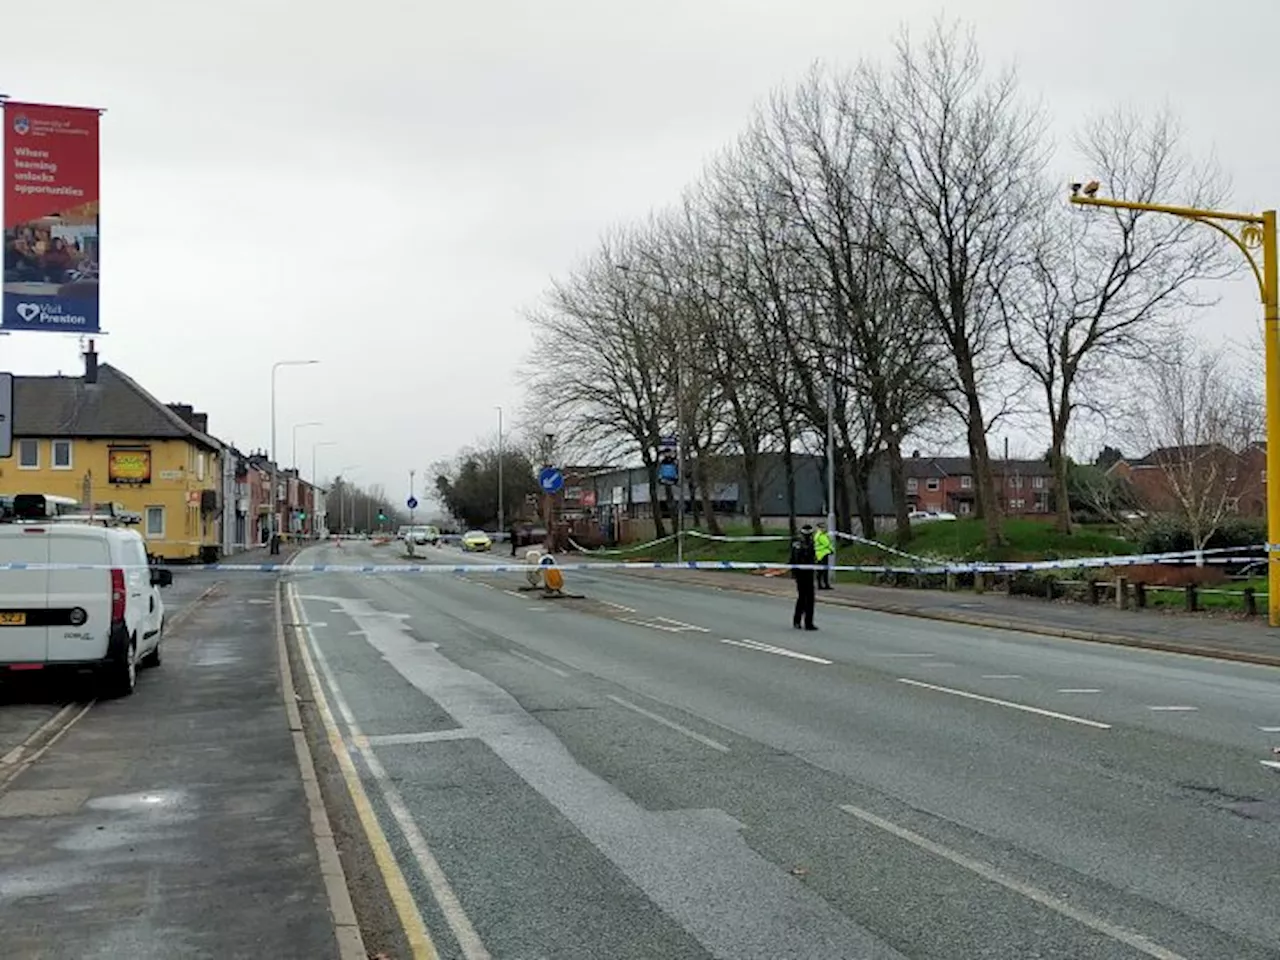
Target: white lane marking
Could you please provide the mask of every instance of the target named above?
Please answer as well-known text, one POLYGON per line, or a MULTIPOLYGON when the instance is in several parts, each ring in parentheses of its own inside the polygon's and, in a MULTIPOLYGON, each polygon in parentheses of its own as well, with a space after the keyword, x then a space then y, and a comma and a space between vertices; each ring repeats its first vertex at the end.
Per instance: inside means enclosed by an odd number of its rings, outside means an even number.
POLYGON ((889 653, 876 655, 886 658, 931 658, 936 655, 932 653, 889 653))
POLYGON ((912 831, 855 806, 842 804, 838 808, 846 813, 1005 888, 1057 913, 1157 960, 1186 960, 1186 958, 1156 943, 1144 935, 1109 922, 1036 887, 1007 875, 992 865, 953 850, 912 831))
POLYGON ((773 654, 825 665, 831 665, 833 661, 792 650, 752 640, 744 640, 722 639, 721 642, 751 650, 773 654))
POLYGON ((348 632, 347 636, 365 636, 365 631, 361 630, 353 630, 348 632))
POLYGON ((605 600, 600 600, 601 603, 614 609, 629 613, 638 612, 633 608, 605 600))
POLYGON ((1272 761, 1264 760, 1259 763, 1266 768, 1280 770, 1280 761, 1272 761))
POLYGON ((1111 729, 1111 725, 1105 723, 1022 704, 969 692, 900 677, 898 682, 931 690, 1043 716, 1075 723, 1099 729, 1111 729))
POLYGON ((1148 710, 1162 712, 1194 712, 1199 709, 1193 706, 1177 705, 1147 705, 1148 710))
POLYGON ((1261 732, 1272 733, 1280 733, 1280 726, 1259 726, 1258 728, 1261 732))
POLYGON ((606 695, 609 700, 665 726, 695 741, 718 751, 726 753, 731 750, 728 746, 660 715, 645 709, 634 703, 613 695, 606 695))
POLYGON ((565 678, 569 676, 568 672, 550 665, 520 651, 516 650, 507 651, 512 655, 544 669, 560 677, 565 678))
POLYGON ((290 583, 289 588, 294 605, 294 622, 302 624, 301 630, 329 689, 353 741, 426 879, 438 906, 455 937, 466 960, 491 960, 491 957, 467 916, 441 867, 431 851, 398 790, 370 746, 360 746, 362 734, 310 626, 305 621, 305 612, 295 585, 290 583))
POLYGON ((982 675, 982 679, 1023 679, 1023 675, 1013 674, 990 674, 986 675, 982 675))
POLYGON ((628 617, 618 617, 617 620, 670 633, 679 633, 684 631, 681 628, 673 627, 628 617))
POLYGON ((1098 694, 1102 692, 1099 688, 1061 688, 1056 691, 1062 694, 1098 694))
POLYGON ((511 590, 502 590, 503 593, 517 598, 523 600, 529 599, 523 594, 519 592, 511 590))
POLYGON ((948 668, 957 666, 957 663, 942 661, 934 661, 926 663, 921 663, 920 668, 948 668))
POLYGON ((368 735, 351 738, 361 746, 401 745, 442 742, 477 738, 474 732, 459 727, 445 730, 413 733, 374 735, 368 735))
POLYGON ((711 632, 706 628, 686 623, 666 617, 659 616, 652 618, 661 621, 674 625, 684 630, 706 633, 711 632))
POLYGON ((480 581, 470 581, 483 588, 492 590, 496 589, 493 585, 486 582, 480 581))

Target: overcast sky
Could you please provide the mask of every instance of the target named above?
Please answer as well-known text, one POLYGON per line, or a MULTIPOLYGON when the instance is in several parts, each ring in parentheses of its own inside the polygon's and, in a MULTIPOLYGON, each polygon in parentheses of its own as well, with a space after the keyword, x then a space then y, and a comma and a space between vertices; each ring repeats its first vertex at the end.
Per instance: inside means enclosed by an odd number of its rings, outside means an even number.
MULTIPOLYGON (((1280 135, 1262 116, 1280 80, 1271 48, 1280 28, 1276 0, 1236 0, 1210 8, 1193 0, 1080 0, 1050 7, 1028 0, 853 2, 849 0, 657 0, 623 5, 602 0, 474 3, 229 0, 199 4, 169 0, 61 0, 56 4, 6 4, 0 91, 15 99, 107 108, 102 124, 103 253, 101 354, 165 401, 191 403, 209 413, 211 432, 246 449, 268 445, 270 364, 279 359, 318 358, 320 366, 280 371, 278 451, 289 462, 293 423, 318 419, 326 425, 300 433, 299 458, 308 474, 313 441, 334 441, 320 451, 320 476, 357 464, 352 478, 403 492, 409 474, 495 430, 498 403, 512 413, 523 397, 517 370, 531 343, 520 310, 536 303, 546 283, 592 247, 601 230, 671 202, 711 155, 740 132, 757 100, 819 59, 837 64, 887 56, 891 36, 903 21, 924 29, 940 11, 970 21, 991 62, 1017 62, 1027 96, 1044 100, 1062 142, 1077 119, 1120 103, 1177 109, 1198 152, 1215 151, 1232 178, 1237 206, 1254 209, 1280 202, 1280 135), (1230 39, 1199 54, 1208 35, 1230 39)), ((37 374, 80 370, 75 337, 19 332, 0 341, 0 369, 37 374)), ((1231 287, 1205 328, 1246 339, 1256 327, 1256 293, 1244 278, 1231 287)), ((1060 157, 1061 179, 1085 174, 1060 157)))

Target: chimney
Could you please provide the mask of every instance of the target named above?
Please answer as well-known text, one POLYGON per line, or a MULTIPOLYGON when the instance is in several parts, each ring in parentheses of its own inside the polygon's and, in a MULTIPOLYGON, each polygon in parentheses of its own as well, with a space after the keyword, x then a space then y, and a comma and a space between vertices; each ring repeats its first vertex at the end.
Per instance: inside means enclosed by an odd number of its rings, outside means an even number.
POLYGON ((920 450, 913 450, 912 455, 912 459, 918 459, 920 456, 920 450))
POLYGON ((95 347, 95 341, 90 339, 86 350, 83 355, 85 363, 84 382, 87 384, 96 384, 98 380, 99 367, 98 358, 95 347))
POLYGON ((208 434, 208 415, 205 413, 194 413, 190 421, 191 426, 199 432, 208 434))

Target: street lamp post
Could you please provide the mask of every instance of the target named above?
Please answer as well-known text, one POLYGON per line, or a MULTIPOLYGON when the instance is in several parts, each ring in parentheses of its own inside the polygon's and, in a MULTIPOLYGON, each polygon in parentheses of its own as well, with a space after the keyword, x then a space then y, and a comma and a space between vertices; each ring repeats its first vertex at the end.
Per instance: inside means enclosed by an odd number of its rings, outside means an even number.
MULTIPOLYGON (((311 477, 311 481, 314 487, 318 486, 317 459, 317 451, 319 447, 336 445, 336 441, 326 440, 313 443, 312 448, 311 467, 312 465, 311 477)), ((311 524, 311 532, 313 536, 316 531, 314 509, 311 524)), ((326 504, 326 516, 327 518, 328 509, 326 504)))
POLYGON ((1269 622, 1272 627, 1280 626, 1280 461, 1280 262, 1277 255, 1277 215, 1275 210, 1266 210, 1259 215, 1127 201, 1097 196, 1097 181, 1086 185, 1071 183, 1071 202, 1075 205, 1163 213, 1198 222, 1218 231, 1243 254, 1254 276, 1264 308, 1265 399, 1266 407, 1266 473, 1268 602, 1269 622), (1253 252, 1260 247, 1263 252, 1261 268, 1253 252))
POLYGON ((345 532, 345 503, 347 498, 348 472, 356 469, 358 465, 349 465, 342 468, 338 475, 341 480, 341 485, 339 489, 340 525, 339 530, 340 534, 345 532))
POLYGON ((271 426, 271 450, 272 472, 271 477, 270 552, 274 554, 279 552, 279 522, 276 403, 276 374, 281 367, 290 366, 300 366, 318 364, 319 360, 310 359, 306 360, 288 360, 278 361, 273 364, 271 372, 271 389, 270 404, 271 426))
POLYGON ((497 534, 501 535, 504 529, 504 502, 503 479, 503 410, 501 406, 497 406, 498 422, 498 434, 497 491, 497 534))
POLYGON ((321 426, 324 425, 318 421, 309 421, 301 423, 295 424, 292 429, 292 458, 291 463, 294 470, 298 470, 298 457, 297 453, 298 431, 305 428, 321 426))

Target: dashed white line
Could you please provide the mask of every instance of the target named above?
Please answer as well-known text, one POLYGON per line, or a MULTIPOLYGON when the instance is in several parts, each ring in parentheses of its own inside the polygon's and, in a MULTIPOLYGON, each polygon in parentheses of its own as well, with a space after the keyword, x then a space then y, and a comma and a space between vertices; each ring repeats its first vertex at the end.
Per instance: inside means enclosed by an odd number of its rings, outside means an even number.
POLYGON ((682 630, 692 631, 706 633, 711 632, 706 628, 686 623, 666 617, 657 616, 659 617, 652 618, 676 626, 682 630))
POLYGON ((1005 874, 992 865, 953 850, 912 831, 855 806, 842 804, 838 808, 852 816, 948 861, 1057 913, 1157 960, 1187 960, 1182 956, 1156 943, 1146 936, 1111 923, 1063 900, 1052 894, 1005 874))
POLYGON ((957 666, 957 663, 942 661, 933 661, 929 662, 922 662, 920 665, 921 668, 948 668, 957 666))
POLYGON ((1194 712, 1199 709, 1193 706, 1179 705, 1148 705, 1147 709, 1152 711, 1163 712, 1194 712))
POLYGON ((605 605, 614 609, 629 613, 633 613, 637 612, 635 609, 616 603, 604 600, 599 601, 605 605))
POLYGON ((987 675, 982 675, 982 679, 998 679, 1002 680, 1009 679, 1023 679, 1023 675, 1013 674, 989 674, 987 675))
POLYGON ((563 678, 569 676, 568 672, 550 665, 520 651, 516 650, 507 651, 512 655, 544 669, 563 678))
POLYGON ((1269 769, 1280 770, 1280 761, 1273 761, 1265 760, 1260 762, 1261 765, 1269 769))
POLYGON ((523 600, 528 600, 527 596, 517 591, 509 590, 502 590, 503 593, 517 598, 523 600))
POLYGON ((442 742, 476 738, 477 734, 473 731, 462 728, 453 728, 445 730, 410 733, 353 736, 352 741, 358 746, 372 746, 403 745, 442 742))
POLYGON ((618 617, 619 621, 633 624, 670 633, 680 633, 685 631, 682 628, 665 625, 628 617, 618 617))
POLYGON ((721 642, 751 650, 773 654, 825 665, 831 665, 833 661, 819 657, 809 655, 785 648, 750 640, 744 640, 722 639, 721 642))
POLYGON ((1098 694, 1102 692, 1099 688, 1061 688, 1056 691, 1061 694, 1098 694))
POLYGON ((1258 729, 1259 731, 1269 733, 1280 733, 1280 726, 1259 726, 1258 729))
POLYGON ((907 678, 897 678, 898 682, 918 687, 991 704, 1087 726, 1098 729, 1111 729, 1111 725, 1101 722, 1018 703, 951 688, 945 687, 907 678))
POLYGON ((904 659, 913 658, 931 658, 936 655, 932 653, 889 653, 877 655, 886 658, 900 658, 904 659))
POLYGON ((606 695, 609 700, 678 732, 693 740, 718 751, 726 753, 730 751, 729 747, 715 740, 650 711, 622 698, 612 695, 606 695))

